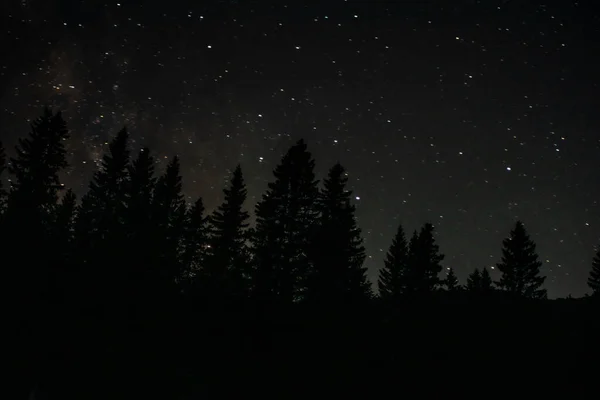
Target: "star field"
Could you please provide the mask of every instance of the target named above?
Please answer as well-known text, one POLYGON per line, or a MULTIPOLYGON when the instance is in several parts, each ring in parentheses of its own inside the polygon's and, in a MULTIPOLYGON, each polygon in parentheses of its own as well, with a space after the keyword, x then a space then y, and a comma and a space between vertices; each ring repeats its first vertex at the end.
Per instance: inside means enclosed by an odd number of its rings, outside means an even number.
POLYGON ((513 0, 263 2, 229 1, 129 1, 65 0, 52 2, 20 0, 0 4, 0 33, 4 52, 0 62, 0 134, 9 152, 46 103, 63 110, 73 135, 69 145, 71 167, 64 178, 65 185, 82 194, 109 140, 124 125, 129 126, 136 149, 148 145, 163 165, 172 154, 181 156, 185 190, 190 200, 202 195, 209 210, 219 204, 229 171, 240 161, 248 184, 250 211, 272 177, 272 170, 290 145, 303 137, 316 158, 319 178, 338 160, 347 168, 368 253, 367 263, 373 282, 399 222, 410 232, 429 220, 436 226, 445 267, 453 267, 462 283, 473 269, 494 265, 500 258, 501 243, 517 218, 523 219, 538 247, 550 297, 579 296, 587 292, 585 283, 595 248, 600 242, 599 127, 600 18, 592 2, 567 0, 531 1, 513 0))

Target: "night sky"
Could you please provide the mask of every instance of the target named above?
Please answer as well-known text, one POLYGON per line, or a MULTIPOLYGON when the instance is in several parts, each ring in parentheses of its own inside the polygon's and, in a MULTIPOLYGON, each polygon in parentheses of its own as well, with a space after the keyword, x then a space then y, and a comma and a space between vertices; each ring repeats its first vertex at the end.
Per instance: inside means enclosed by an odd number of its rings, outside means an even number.
POLYGON ((63 111, 73 135, 69 145, 71 168, 63 181, 82 195, 110 137, 127 124, 137 149, 147 144, 163 164, 175 153, 181 157, 186 195, 203 197, 209 211, 222 200, 222 189, 231 170, 240 161, 248 184, 250 211, 263 191, 283 153, 300 138, 304 138, 316 159, 319 179, 338 160, 348 169, 368 252, 367 265, 373 282, 399 222, 409 233, 429 221, 436 226, 445 267, 453 267, 462 283, 474 268, 494 265, 500 258, 501 241, 520 217, 538 245, 549 297, 580 296, 587 292, 586 281, 596 244, 600 244, 600 156, 600 21, 594 1, 551 0, 339 1, 252 1, 4 0, 0 6, 0 136, 10 153, 18 137, 28 134, 28 120, 39 116, 47 103, 63 111))

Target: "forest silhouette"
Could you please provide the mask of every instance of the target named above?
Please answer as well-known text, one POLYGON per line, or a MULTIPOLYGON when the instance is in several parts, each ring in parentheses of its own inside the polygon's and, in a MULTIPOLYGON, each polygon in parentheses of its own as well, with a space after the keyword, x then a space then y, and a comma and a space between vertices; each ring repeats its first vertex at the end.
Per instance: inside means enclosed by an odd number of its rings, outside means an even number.
MULTIPOLYGON (((436 241, 435 227, 428 223, 408 235, 400 224, 382 263, 377 282, 369 282, 364 264, 365 252, 345 169, 340 163, 333 165, 321 183, 315 175, 315 161, 302 139, 289 148, 273 172, 272 180, 254 209, 255 222, 251 226, 242 167, 235 165, 221 204, 213 213, 206 212, 201 197, 190 203, 185 201, 179 158, 173 157, 162 174, 157 175, 152 150, 145 148, 132 155, 128 131, 124 128, 113 138, 81 200, 60 182, 59 175, 68 167, 66 147, 70 132, 60 113, 47 109, 32 123, 29 135, 20 140, 10 161, 0 143, 0 241, 3 251, 3 287, 9 364, 19 398, 171 398, 226 397, 234 393, 278 393, 281 398, 303 389, 334 388, 339 396, 375 384, 385 388, 409 387, 409 376, 426 375, 459 367, 466 376, 480 369, 510 365, 512 372, 533 364, 539 369, 551 361, 574 373, 587 368, 587 363, 596 362, 600 289, 600 251, 590 263, 589 286, 593 294, 580 299, 548 300, 536 248, 521 220, 506 228, 507 237, 501 244, 500 281, 493 282, 487 268, 474 269, 463 286, 451 269, 443 271, 443 254, 436 241)), ((443 394, 449 389, 433 385, 428 390, 443 394)))

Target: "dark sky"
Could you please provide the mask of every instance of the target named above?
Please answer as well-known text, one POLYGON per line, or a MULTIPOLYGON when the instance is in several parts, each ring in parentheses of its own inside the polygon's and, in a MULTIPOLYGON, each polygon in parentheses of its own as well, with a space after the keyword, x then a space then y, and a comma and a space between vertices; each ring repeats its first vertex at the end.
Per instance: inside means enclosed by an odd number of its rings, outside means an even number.
POLYGON ((51 104, 63 110, 73 132, 70 145, 72 167, 64 182, 82 193, 108 139, 127 123, 137 147, 148 145, 162 160, 177 153, 182 159, 185 189, 192 198, 202 196, 210 209, 219 204, 227 173, 241 161, 249 187, 249 209, 253 208, 284 151, 300 138, 305 138, 317 161, 319 177, 338 160, 348 168, 366 243, 370 276, 373 281, 399 222, 410 232, 426 221, 435 224, 446 267, 452 266, 461 280, 476 267, 491 266, 500 259, 501 242, 518 218, 523 219, 537 244, 550 297, 586 294, 586 280, 596 245, 600 243, 599 173, 600 129, 600 22, 595 1, 550 0, 542 2, 521 0, 385 1, 254 1, 4 0, 0 6, 0 134, 8 149, 28 131, 27 120, 39 116, 42 105, 51 104))

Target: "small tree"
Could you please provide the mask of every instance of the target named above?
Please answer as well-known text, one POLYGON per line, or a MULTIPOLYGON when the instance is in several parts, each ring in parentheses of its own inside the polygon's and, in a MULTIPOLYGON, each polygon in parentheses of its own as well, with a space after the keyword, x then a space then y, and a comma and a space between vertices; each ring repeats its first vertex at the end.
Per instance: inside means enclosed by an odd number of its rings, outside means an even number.
POLYGON ((594 258, 592 262, 592 268, 590 272, 589 277, 587 281, 588 286, 592 289, 593 295, 598 296, 600 295, 600 248, 594 258))
POLYGON ((509 237, 503 241, 502 258, 502 262, 497 264, 498 269, 502 272, 502 276, 500 280, 497 284, 500 289, 515 295, 530 298, 546 298, 546 290, 541 288, 546 278, 540 275, 540 269, 542 264, 538 259, 535 243, 531 240, 526 230, 524 225, 521 221, 517 221, 515 227, 511 232, 509 237))
POLYGON ((443 282, 445 287, 447 291, 452 292, 456 291, 460 289, 460 285, 459 284, 458 279, 455 274, 453 268, 449 268, 445 278, 443 282))
POLYGON ((408 271, 408 245, 402 225, 399 225, 395 236, 384 260, 384 266, 379 272, 378 287, 380 297, 384 299, 398 299, 405 291, 405 276, 408 271))
POLYGON ((466 290, 479 293, 490 292, 494 290, 493 285, 488 269, 484 267, 481 272, 476 268, 473 273, 470 274, 467 280, 466 290))
POLYGON ((440 284, 439 274, 442 269, 441 262, 445 256, 439 252, 439 247, 436 243, 434 236, 434 228, 432 224, 426 223, 417 236, 413 235, 410 246, 409 253, 410 272, 408 278, 407 288, 409 292, 422 293, 427 293, 436 290, 440 284))
POLYGON ((488 268, 484 267, 481 274, 480 286, 480 290, 483 292, 490 292, 494 290, 493 282, 489 273, 488 268))

